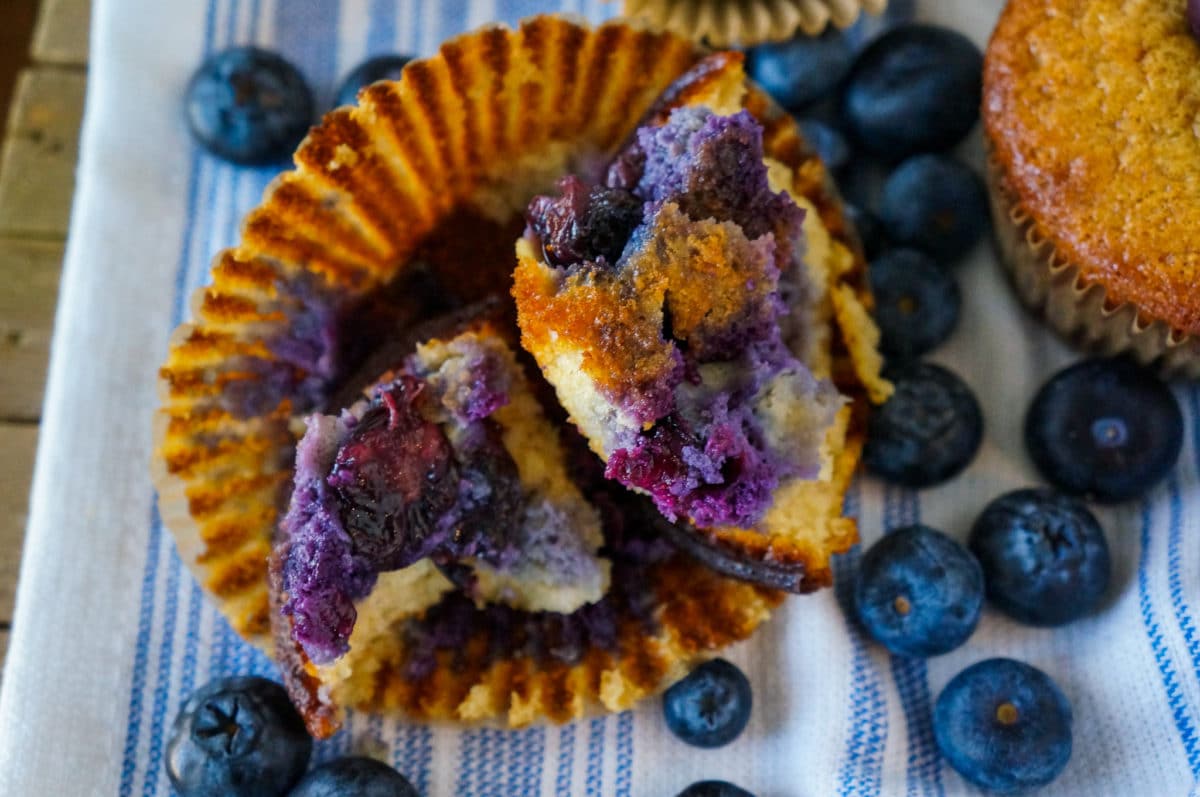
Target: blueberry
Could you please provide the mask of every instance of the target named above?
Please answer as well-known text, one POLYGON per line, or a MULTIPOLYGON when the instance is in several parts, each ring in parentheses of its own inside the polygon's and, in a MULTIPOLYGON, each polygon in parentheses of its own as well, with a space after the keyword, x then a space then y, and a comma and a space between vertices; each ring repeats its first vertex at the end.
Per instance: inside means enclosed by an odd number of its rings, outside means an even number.
POLYGON ((936 155, 920 155, 905 161, 891 174, 883 185, 878 211, 889 238, 897 244, 911 246, 926 252, 945 265, 952 264, 967 254, 987 230, 990 218, 986 191, 981 180, 971 168, 948 156, 936 155))
POLYGON ((529 227, 540 239, 548 264, 565 267, 587 260, 596 261, 602 258, 609 266, 617 263, 631 235, 643 220, 643 203, 625 189, 595 186, 590 189, 576 176, 568 176, 559 182, 560 196, 537 196, 531 201, 527 215, 529 227))
POLYGON ((1195 37, 1200 41, 1200 0, 1188 0, 1187 7, 1187 18, 1190 29, 1195 37))
POLYGON ((1072 750, 1072 713, 1070 703, 1051 678, 1036 668, 1011 659, 995 658, 976 663, 953 678, 937 698, 933 718, 936 742, 947 762, 965 779, 975 785, 995 793, 1011 794, 1045 785, 1055 779, 1067 764, 1072 750))
POLYGON ((970 388, 951 372, 932 363, 909 362, 886 368, 885 375, 895 384, 895 394, 873 412, 868 423, 868 437, 864 452, 864 461, 868 469, 890 482, 913 488, 927 487, 946 481, 963 470, 975 456, 983 437, 982 411, 970 388))
POLYGON ((876 14, 863 13, 853 25, 845 30, 845 36, 854 50, 859 51, 886 33, 900 26, 912 23, 916 16, 916 0, 890 0, 882 13, 876 14))
POLYGON ((1170 389, 1149 370, 1125 358, 1084 360, 1056 374, 1039 390, 1026 417, 1025 438, 1032 460, 1045 477, 1062 491, 1104 502, 1119 502, 1140 496, 1163 479, 1173 467, 1180 454, 1184 432, 1182 412, 1170 389))
POLYGON ((972 634, 979 620, 984 598, 984 581, 980 565, 966 548, 943 533, 923 525, 914 525, 890 532, 873 545, 862 558, 855 588, 855 606, 859 620, 872 638, 898 656, 927 657, 943 654, 960 646, 972 634))
POLYGON ((750 52, 749 69, 750 77, 786 108, 799 109, 814 102, 832 91, 847 73, 853 62, 853 53, 842 32, 830 26, 823 34, 815 38, 802 35, 787 41, 761 45, 750 52))
POLYGON ((983 568, 988 596, 998 607, 1019 621, 1042 626, 1062 625, 1090 613, 1098 604, 1108 585, 1111 567, 1107 543, 1098 521, 1082 502, 1051 489, 1022 489, 1007 494, 990 503, 976 522, 968 544, 983 568))
POLYGON ((872 261, 882 253, 887 244, 886 237, 880 220, 874 213, 854 203, 846 202, 844 206, 845 214, 857 233, 868 261, 872 261))
POLYGON ((810 144, 830 172, 836 172, 846 166, 850 159, 851 154, 849 146, 844 136, 836 129, 820 121, 813 119, 803 119, 798 122, 804 139, 810 144))
POLYGON ((692 784, 679 793, 676 797, 755 797, 749 792, 725 781, 709 780, 692 784))
POLYGON ((368 59, 348 73, 338 88, 336 96, 336 105, 341 106, 356 104, 358 92, 363 88, 381 80, 400 80, 403 67, 412 60, 410 56, 396 55, 379 55, 368 59))
POLYGON ((871 262, 869 270, 870 283, 876 302, 875 317, 882 333, 881 350, 891 358, 910 359, 933 349, 947 338, 957 325, 961 300, 958 286, 953 275, 940 267, 926 255, 911 249, 895 249, 871 262))
POLYGON ((305 136, 314 115, 313 96, 301 73, 292 65, 277 54, 253 47, 235 47, 210 56, 193 75, 187 88, 185 107, 189 129, 200 144, 215 155, 240 164, 261 164, 285 159, 305 136))
POLYGON ((364 757, 347 757, 334 760, 314 769, 305 776, 288 797, 380 797, 418 797, 418 792, 407 779, 390 767, 376 760, 364 757))
POLYGON ((882 158, 898 160, 920 152, 943 151, 955 145, 967 135, 978 119, 982 93, 982 55, 974 43, 960 33, 937 26, 914 24, 894 29, 873 42, 855 62, 844 91, 842 111, 850 134, 863 149, 882 158))
POLYGON ((304 773, 312 748, 312 741, 283 687, 272 681, 255 677, 233 677, 212 681, 192 694, 176 717, 169 733, 166 750, 166 770, 173 788, 183 797, 272 797, 286 794, 304 773))
POLYGON ((713 659, 702 664, 663 694, 663 709, 667 726, 675 735, 688 744, 705 748, 720 747, 732 741, 742 732, 749 720, 752 704, 752 693, 749 681, 739 668, 724 659, 713 659))

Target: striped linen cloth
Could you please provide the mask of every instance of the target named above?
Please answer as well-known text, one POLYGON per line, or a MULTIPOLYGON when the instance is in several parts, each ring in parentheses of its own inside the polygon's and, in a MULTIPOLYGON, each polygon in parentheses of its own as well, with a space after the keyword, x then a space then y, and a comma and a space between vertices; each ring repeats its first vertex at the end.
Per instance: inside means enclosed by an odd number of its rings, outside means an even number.
MULTIPOLYGON (((429 55, 441 39, 492 19, 513 21, 537 11, 562 10, 600 20, 616 10, 599 0, 548 3, 490 0, 99 0, 94 9, 92 63, 81 161, 15 624, 0 700, 0 794, 14 796, 169 795, 163 764, 165 734, 181 702, 195 687, 220 674, 274 672, 272 664, 233 635, 182 566, 156 513, 147 471, 156 367, 215 251, 234 242, 240 217, 255 204, 272 173, 223 165, 192 147, 181 120, 180 99, 187 76, 206 54, 234 43, 256 42, 279 50, 299 64, 327 102, 337 79, 369 53, 397 50, 429 55)), ((353 751, 385 758, 406 774, 424 795, 625 795, 669 797, 694 780, 720 776, 765 797, 973 794, 935 751, 930 704, 950 677, 972 662, 997 654, 1020 658, 1049 672, 1072 699, 1075 715, 1075 753, 1063 776, 1045 792, 1058 795, 1188 795, 1200 774, 1200 390, 1179 386, 1189 434, 1178 469, 1149 499, 1102 513, 1116 563, 1113 591, 1099 615, 1056 631, 1021 627, 990 611, 967 646, 930 662, 891 657, 847 622, 842 590, 791 600, 754 639, 729 653, 750 675, 756 700, 750 727, 736 742, 716 752, 690 749, 667 733, 655 700, 630 713, 517 732, 425 726, 365 714, 350 716, 347 731, 316 748, 319 760, 353 751)), ((960 272, 965 298, 963 325, 935 358, 964 375, 985 404, 988 439, 975 465, 951 484, 919 494, 862 479, 848 498, 868 544, 888 529, 919 520, 963 538, 982 505, 1003 491, 1035 481, 1020 441, 1023 409, 1044 377, 1075 357, 1018 309, 988 247, 960 272)), ((983 45, 999 10, 1000 0, 924 0, 921 15, 962 29, 983 45)), ((982 167, 979 134, 964 146, 963 155, 982 167)), ((854 574, 857 552, 837 563, 840 582, 854 574)))

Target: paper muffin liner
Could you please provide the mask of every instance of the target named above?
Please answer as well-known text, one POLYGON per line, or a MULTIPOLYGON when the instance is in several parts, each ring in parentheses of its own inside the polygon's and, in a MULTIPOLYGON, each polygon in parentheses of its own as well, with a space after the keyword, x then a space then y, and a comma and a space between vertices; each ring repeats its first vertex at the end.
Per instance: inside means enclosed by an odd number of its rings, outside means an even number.
MULTIPOLYGON (((539 16, 514 29, 494 25, 446 42, 435 56, 409 63, 400 81, 375 84, 361 92, 358 105, 332 111, 308 136, 295 154, 295 169, 277 178, 244 222, 239 244, 215 257, 211 284, 193 296, 192 319, 174 332, 160 380, 161 408, 155 420, 156 453, 152 469, 163 520, 174 536, 181 557, 239 634, 276 656, 315 734, 327 735, 336 729, 341 706, 401 710, 415 717, 468 720, 502 717, 510 724, 575 717, 590 709, 619 710, 662 688, 700 659, 751 634, 782 598, 782 593, 723 577, 681 555, 656 568, 657 628, 623 627, 616 650, 591 650, 572 668, 513 658, 443 666, 418 681, 406 676, 398 634, 333 683, 294 648, 279 613, 272 611, 268 562, 278 519, 288 499, 298 420, 335 392, 340 374, 336 356, 356 340, 339 341, 336 321, 354 317, 416 322, 437 295, 419 290, 423 279, 436 278, 465 304, 486 293, 507 293, 524 206, 534 194, 549 192, 559 175, 595 168, 626 139, 668 86, 695 64, 701 55, 687 39, 618 22, 593 27, 561 17, 539 16)), ((870 305, 864 262, 824 168, 800 137, 792 118, 754 90, 746 106, 763 124, 767 152, 795 170, 797 188, 813 202, 831 235, 856 254, 837 283, 846 313, 870 305)), ((867 402, 860 375, 870 342, 849 329, 834 338, 833 378, 856 403, 833 471, 838 513, 861 451, 867 402)), ((857 539, 853 521, 839 518, 831 544, 842 551, 857 539)), ((702 76, 669 99, 713 89, 702 76)), ((814 587, 832 582, 828 568, 812 575, 814 587)))
POLYGON ((623 11, 630 18, 643 19, 652 25, 714 47, 746 46, 789 39, 800 33, 811 36, 819 35, 830 23, 839 28, 847 28, 857 20, 861 13, 880 14, 887 7, 887 0, 624 0, 623 11))
POLYGON ((995 234, 1004 263, 1021 300, 1067 340, 1090 352, 1105 356, 1128 354, 1141 363, 1154 366, 1165 377, 1200 378, 1200 338, 1175 330, 1165 322, 1151 317, 1132 303, 1114 303, 1109 300, 1103 285, 1083 280, 1081 267, 1064 255, 1038 226, 1032 216, 1005 187, 1003 167, 995 157, 989 156, 986 173, 995 234))

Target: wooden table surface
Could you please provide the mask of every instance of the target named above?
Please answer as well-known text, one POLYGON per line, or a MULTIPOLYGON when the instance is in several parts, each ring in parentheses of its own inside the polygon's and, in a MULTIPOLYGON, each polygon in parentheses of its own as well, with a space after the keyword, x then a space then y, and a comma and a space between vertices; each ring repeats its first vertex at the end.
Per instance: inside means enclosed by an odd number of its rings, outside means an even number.
MULTIPOLYGON (((17 77, 0 154, 0 673, 11 627, 14 595, 28 510, 28 496, 35 454, 61 264, 69 218, 86 81, 90 0, 42 0, 29 51, 29 64, 17 77)), ((0 3, 0 26, 13 27, 16 11, 0 3)))

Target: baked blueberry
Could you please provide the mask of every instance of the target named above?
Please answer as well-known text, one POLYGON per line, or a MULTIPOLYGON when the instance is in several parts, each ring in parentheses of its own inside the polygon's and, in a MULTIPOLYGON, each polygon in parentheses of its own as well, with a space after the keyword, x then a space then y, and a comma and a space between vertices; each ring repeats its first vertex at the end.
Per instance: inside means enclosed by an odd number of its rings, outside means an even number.
POLYGON ((313 96, 302 74, 294 66, 279 55, 256 47, 245 46, 228 49, 210 56, 191 77, 186 93, 185 110, 190 132, 203 147, 218 156, 240 164, 261 164, 281 160, 289 156, 304 137, 314 116, 313 96))
POLYGON ((1200 0, 1188 0, 1187 7, 1187 17, 1190 29, 1196 38, 1200 40, 1200 0))
POLYGON ((749 71, 751 78, 786 108, 801 109, 830 93, 848 72, 853 62, 853 53, 842 32, 831 26, 818 38, 802 35, 787 41, 761 45, 750 52, 749 71))
POLYGON ((867 260, 872 261, 882 253, 887 245, 886 237, 881 222, 876 214, 856 204, 845 202, 844 211, 848 219, 857 232, 867 260))
POLYGON ((183 797, 273 797, 286 794, 305 772, 313 742, 282 686, 272 681, 255 677, 233 677, 211 681, 190 696, 171 725, 166 748, 166 771, 173 788, 183 797))
POLYGON ((346 75, 339 87, 336 96, 336 106, 352 105, 356 103, 358 92, 363 88, 381 80, 399 80, 405 65, 411 61, 411 57, 394 54, 372 56, 346 75))
POLYGON ((978 175, 969 167, 951 157, 943 155, 918 155, 904 162, 888 177, 883 186, 879 204, 879 214, 889 238, 898 245, 911 246, 926 252, 945 265, 953 264, 969 252, 986 232, 989 222, 988 200, 984 186, 978 175))
POLYGON ((849 162, 851 154, 850 147, 842 133, 829 125, 814 119, 803 119, 798 122, 804 138, 814 149, 830 173, 839 171, 849 162))
POLYGON ((418 793, 409 781, 394 769, 374 759, 363 757, 348 757, 335 760, 315 768, 305 776, 288 797, 380 797, 419 797, 418 793))
POLYGON ((1020 489, 1000 497, 987 506, 972 529, 968 545, 983 567, 988 598, 1005 612, 1021 622, 1045 626, 1062 625, 1090 613, 1097 606, 1107 587, 1111 570, 1109 552, 1102 528, 1094 516, 1082 502, 1051 489, 1020 489))
POLYGON ((876 303, 875 318, 881 330, 881 350, 891 358, 908 359, 919 356, 931 350, 948 338, 958 323, 961 300, 958 286, 954 276, 920 251, 909 249, 894 249, 872 261, 868 273, 876 303))
POLYGON ((920 524, 893 531, 880 539, 863 555, 855 588, 855 606, 859 620, 869 635, 894 654, 912 657, 931 657, 951 651, 966 641, 978 623, 984 599, 983 575, 979 564, 967 549, 941 532, 920 524))
POLYGON ((1010 659, 996 658, 978 662, 954 677, 937 698, 934 710, 934 731, 937 744, 946 760, 964 779, 981 788, 995 793, 1012 794, 1048 784, 1060 774, 1070 758, 1072 747, 1072 711, 1068 700, 1049 676, 1032 666, 1010 659))
POLYGON ((979 404, 969 387, 957 376, 941 366, 922 362, 903 362, 885 369, 885 375, 895 384, 895 393, 871 414, 863 460, 869 470, 888 481, 912 488, 928 487, 945 481, 961 472, 973 459, 982 441, 983 419, 979 404))
POLYGON ((1119 502, 1139 496, 1160 482, 1175 465, 1182 447, 1184 428, 1182 412, 1171 390, 1149 370, 1126 358, 1084 360, 1056 374, 1037 393, 1026 418, 1025 433, 1029 454, 1042 474, 1062 491, 1104 502, 1119 502))
POLYGON ((684 789, 677 797, 755 797, 749 792, 725 781, 709 780, 695 783, 684 789))
POLYGON ((589 188, 577 177, 569 176, 559 181, 561 197, 539 196, 531 202, 528 215, 530 230, 539 237, 548 262, 562 266, 585 260, 597 261, 603 259, 609 266, 617 263, 630 237, 642 220, 643 204, 631 193, 623 189, 600 186, 589 188))
POLYGON ((663 708, 667 727, 681 740, 691 745, 707 748, 720 747, 732 741, 742 732, 749 720, 752 704, 752 693, 749 681, 739 668, 724 659, 713 659, 702 664, 683 679, 670 687, 663 695, 663 708))
POLYGON ((982 92, 982 55, 974 43, 958 32, 932 25, 914 24, 895 28, 872 43, 855 62, 844 91, 842 111, 850 135, 864 150, 894 162, 920 152, 944 151, 961 141, 978 121, 982 92))

